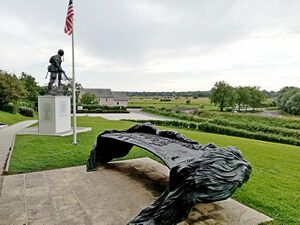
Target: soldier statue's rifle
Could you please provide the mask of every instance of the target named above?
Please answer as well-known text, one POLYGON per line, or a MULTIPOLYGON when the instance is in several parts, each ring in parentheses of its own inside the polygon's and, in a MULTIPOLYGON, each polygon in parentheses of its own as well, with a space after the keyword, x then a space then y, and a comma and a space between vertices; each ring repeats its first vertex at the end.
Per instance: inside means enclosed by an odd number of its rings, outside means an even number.
POLYGON ((65 71, 62 71, 62 72, 67 80, 70 81, 70 78, 66 75, 65 71))
MULTIPOLYGON (((60 73, 64 74, 65 77, 69 82, 70 78, 66 75, 65 71, 63 71, 60 73)), ((49 72, 50 71, 47 71, 45 78, 46 80, 49 72)))

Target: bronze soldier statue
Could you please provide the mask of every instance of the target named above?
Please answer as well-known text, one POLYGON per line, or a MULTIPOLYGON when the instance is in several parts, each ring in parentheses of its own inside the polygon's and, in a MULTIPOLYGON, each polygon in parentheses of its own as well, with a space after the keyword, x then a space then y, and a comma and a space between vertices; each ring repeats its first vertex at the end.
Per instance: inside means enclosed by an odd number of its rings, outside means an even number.
POLYGON ((66 77, 67 80, 70 80, 69 79, 66 75, 64 70, 61 68, 62 58, 64 54, 64 52, 61 48, 59 51, 58 49, 58 54, 51 57, 49 61, 50 63, 50 65, 48 67, 48 72, 46 76, 46 79, 48 74, 50 71, 50 80, 48 84, 48 92, 51 90, 54 83, 57 78, 58 78, 58 86, 61 86, 62 74, 66 77))

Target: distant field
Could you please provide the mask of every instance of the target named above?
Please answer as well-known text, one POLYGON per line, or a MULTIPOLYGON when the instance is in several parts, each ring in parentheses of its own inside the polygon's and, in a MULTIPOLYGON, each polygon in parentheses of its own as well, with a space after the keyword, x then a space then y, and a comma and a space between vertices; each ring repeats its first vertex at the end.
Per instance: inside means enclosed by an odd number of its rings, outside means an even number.
POLYGON ((207 110, 217 109, 214 105, 210 104, 209 98, 207 97, 201 97, 196 99, 190 98, 181 97, 179 98, 171 98, 159 97, 155 98, 151 97, 130 97, 128 103, 129 107, 144 107, 142 108, 148 107, 152 107, 159 108, 163 107, 168 108, 180 107, 181 108, 194 109, 203 108, 207 110), (191 103, 187 104, 187 100, 191 101, 189 102, 191 103), (171 99, 168 102, 167 99, 171 99))

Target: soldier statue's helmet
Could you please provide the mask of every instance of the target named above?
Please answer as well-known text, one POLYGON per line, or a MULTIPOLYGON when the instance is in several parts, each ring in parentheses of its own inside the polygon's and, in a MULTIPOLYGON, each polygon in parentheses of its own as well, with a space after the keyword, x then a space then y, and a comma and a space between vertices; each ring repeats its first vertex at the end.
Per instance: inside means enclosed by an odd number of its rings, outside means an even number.
POLYGON ((64 55, 64 51, 61 49, 59 50, 58 51, 58 55, 63 56, 64 55))

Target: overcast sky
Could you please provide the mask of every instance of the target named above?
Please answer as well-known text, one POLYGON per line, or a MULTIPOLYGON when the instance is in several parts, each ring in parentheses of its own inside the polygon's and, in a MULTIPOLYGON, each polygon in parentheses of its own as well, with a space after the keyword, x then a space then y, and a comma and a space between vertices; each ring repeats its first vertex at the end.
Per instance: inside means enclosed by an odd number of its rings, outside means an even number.
MULTIPOLYGON (((75 16, 75 63, 76 81, 81 83, 85 88, 110 88, 114 90, 139 91, 169 91, 210 90, 216 81, 224 80, 234 86, 243 85, 256 85, 268 90, 278 90, 284 86, 300 86, 300 0, 294 0, 159 0, 74 0, 75 16)), ((60 47, 65 50, 65 60, 61 65, 71 77, 71 37, 63 33, 68 0, 0 0, 0 69, 19 74, 23 71, 33 75, 40 84, 47 84, 45 77, 50 56, 54 55, 60 47)))

